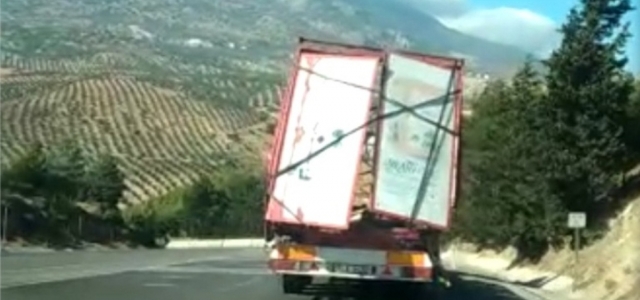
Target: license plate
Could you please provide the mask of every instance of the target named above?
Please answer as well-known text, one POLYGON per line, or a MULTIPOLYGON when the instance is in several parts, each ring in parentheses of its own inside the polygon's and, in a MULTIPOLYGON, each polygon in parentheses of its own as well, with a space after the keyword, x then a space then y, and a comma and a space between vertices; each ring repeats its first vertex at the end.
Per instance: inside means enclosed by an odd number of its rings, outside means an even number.
POLYGON ((359 265, 337 264, 332 264, 330 270, 334 272, 344 273, 359 274, 363 275, 365 274, 369 274, 371 269, 369 266, 359 265))

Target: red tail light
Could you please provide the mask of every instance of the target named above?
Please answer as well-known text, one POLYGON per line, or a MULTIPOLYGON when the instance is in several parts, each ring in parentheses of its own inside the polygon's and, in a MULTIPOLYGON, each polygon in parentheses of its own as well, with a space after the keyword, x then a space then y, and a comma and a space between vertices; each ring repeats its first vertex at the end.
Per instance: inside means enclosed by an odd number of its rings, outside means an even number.
POLYGON ((391 276, 392 274, 391 270, 389 266, 385 266, 383 270, 382 274, 387 276, 391 276))
POLYGON ((295 261, 287 260, 270 260, 269 263, 269 268, 275 270, 293 270, 295 267, 295 261))
POLYGON ((402 269, 402 273, 403 277, 410 278, 419 278, 430 279, 432 274, 431 270, 430 268, 418 267, 405 267, 402 269))

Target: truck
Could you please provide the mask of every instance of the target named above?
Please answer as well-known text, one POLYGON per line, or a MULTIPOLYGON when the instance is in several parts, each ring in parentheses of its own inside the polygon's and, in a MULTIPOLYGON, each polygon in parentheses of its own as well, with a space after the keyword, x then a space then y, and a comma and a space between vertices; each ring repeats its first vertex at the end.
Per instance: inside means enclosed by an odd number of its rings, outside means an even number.
POLYGON ((268 158, 264 222, 269 269, 279 277, 284 294, 301 294, 315 280, 391 283, 414 286, 437 282, 444 273, 440 256, 439 236, 449 229, 458 191, 463 75, 464 60, 407 51, 314 40, 301 37, 298 41, 289 77, 281 101, 268 158))

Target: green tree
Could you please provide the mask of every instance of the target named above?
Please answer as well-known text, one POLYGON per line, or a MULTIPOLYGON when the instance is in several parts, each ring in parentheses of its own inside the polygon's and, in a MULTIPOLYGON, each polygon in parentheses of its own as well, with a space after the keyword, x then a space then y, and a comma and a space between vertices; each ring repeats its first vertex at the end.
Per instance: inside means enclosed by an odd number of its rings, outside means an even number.
POLYGON ((554 147, 546 140, 546 132, 540 121, 543 116, 544 92, 541 81, 532 66, 532 62, 527 62, 514 78, 512 83, 496 82, 489 86, 474 105, 474 114, 466 124, 463 139, 465 143, 464 158, 465 169, 470 173, 463 189, 463 199, 458 211, 458 220, 464 237, 481 245, 499 247, 511 245, 516 247, 522 257, 538 257, 546 251, 550 242, 556 242, 551 237, 557 236, 562 227, 564 212, 560 201, 554 196, 550 187, 545 180, 546 172, 542 154, 554 147))
POLYGON ((125 214, 124 218, 128 227, 130 238, 132 242, 153 247, 158 246, 157 239, 166 237, 169 234, 175 234, 179 231, 183 209, 183 199, 187 196, 184 189, 176 189, 166 194, 130 208, 125 214))
POLYGON ((45 172, 46 179, 41 189, 47 198, 63 198, 79 200, 82 195, 85 183, 83 181, 86 170, 87 160, 80 147, 75 141, 68 140, 55 147, 51 147, 46 153, 45 172))
POLYGON ((37 195, 38 187, 43 186, 46 180, 45 152, 41 144, 37 144, 30 147, 26 154, 7 167, 2 169, 1 184, 3 191, 2 195, 4 200, 5 197, 15 193, 28 197, 37 195))
POLYGON ((627 108, 628 118, 628 125, 626 126, 625 139, 631 152, 629 164, 631 168, 640 163, 640 78, 636 78, 635 85, 635 89, 627 108))
POLYGON ((259 233, 262 223, 264 186, 256 166, 231 162, 221 166, 218 172, 209 177, 202 179, 193 186, 185 198, 185 224, 190 234, 200 236, 231 235, 247 235, 259 233))
POLYGON ((220 234, 224 225, 227 215, 228 208, 232 200, 228 198, 224 192, 218 189, 212 178, 206 177, 195 183, 188 194, 185 199, 185 207, 187 212, 188 218, 186 222, 190 234, 194 234, 197 236, 210 236, 220 234))
POLYGON ((44 184, 38 187, 40 195, 46 200, 42 211, 47 224, 47 234, 49 243, 58 244, 67 244, 74 241, 75 239, 72 233, 71 225, 76 221, 80 211, 77 204, 82 198, 87 185, 84 180, 86 172, 87 159, 82 149, 76 141, 70 139, 62 143, 48 149, 45 156, 45 177, 44 184))
POLYGON ((23 238, 44 237, 48 242, 59 243, 68 243, 77 239, 73 235, 78 232, 82 208, 78 203, 87 201, 100 206, 101 218, 113 229, 124 226, 117 204, 124 190, 124 175, 119 171, 115 160, 109 156, 100 157, 90 161, 78 144, 72 141, 67 141, 59 145, 45 149, 41 144, 36 144, 21 158, 2 170, 2 205, 11 207, 12 219, 19 224, 11 224, 26 230, 20 230, 23 238))
POLYGON ((221 173, 213 178, 216 188, 227 202, 226 213, 223 225, 227 234, 234 235, 243 235, 245 236, 259 234, 263 221, 263 201, 265 193, 265 185, 259 173, 255 173, 256 169, 248 166, 243 168, 243 167, 230 168, 229 172, 221 173))
POLYGON ((116 159, 112 156, 108 155, 104 155, 95 160, 88 166, 84 178, 86 186, 85 188, 86 200, 92 200, 97 202, 104 217, 109 219, 119 214, 118 204, 126 187, 124 183, 125 176, 119 168, 116 159))
POLYGON ((626 110, 632 90, 632 79, 623 69, 627 62, 627 58, 620 56, 629 35, 628 24, 622 24, 622 17, 632 9, 629 0, 582 0, 580 6, 571 10, 568 19, 561 29, 564 36, 560 46, 545 63, 548 69, 546 79, 548 87, 548 97, 546 97, 544 127, 550 130, 550 137, 557 148, 547 152, 545 162, 549 169, 549 177, 554 194, 558 195, 567 209, 577 211, 584 211, 590 214, 597 210, 596 201, 608 198, 609 193, 616 184, 615 178, 622 170, 627 151, 623 138, 624 128, 627 123, 626 110))
POLYGON ((3 208, 8 208, 8 219, 1 225, 9 227, 7 233, 9 238, 18 235, 24 237, 31 237, 37 234, 40 229, 45 227, 45 222, 43 210, 45 204, 45 200, 40 194, 38 189, 45 181, 45 155, 42 145, 36 144, 29 148, 24 156, 20 157, 7 166, 3 166, 0 178, 1 181, 0 186, 2 190, 0 194, 3 208))

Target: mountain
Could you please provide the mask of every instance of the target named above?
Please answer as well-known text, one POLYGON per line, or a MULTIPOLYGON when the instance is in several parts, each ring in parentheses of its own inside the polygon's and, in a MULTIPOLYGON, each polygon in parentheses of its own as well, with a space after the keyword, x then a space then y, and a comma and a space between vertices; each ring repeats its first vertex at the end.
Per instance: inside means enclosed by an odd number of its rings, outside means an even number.
POLYGON ((183 59, 187 56, 209 58, 202 47, 215 54, 215 60, 243 60, 261 66, 257 69, 269 69, 280 65, 290 52, 296 36, 304 35, 312 38, 372 45, 385 45, 466 57, 473 69, 498 75, 509 73, 522 62, 527 53, 514 47, 498 44, 469 36, 446 27, 433 17, 400 0, 261 0, 65 0, 13 0, 4 4, 2 14, 3 50, 24 54, 35 50, 40 54, 65 50, 65 56, 107 49, 122 53, 127 51, 137 53, 142 49, 160 52, 166 56, 176 55, 183 59), (26 41, 21 39, 37 36, 49 33, 39 41, 26 41), (16 32, 23 36, 14 41, 16 32), (199 49, 195 50, 176 49, 188 47, 199 49), (132 42, 138 42, 134 47, 130 47, 132 42), (123 49, 122 44, 130 44, 123 49), (110 44, 102 44, 111 40, 110 44))
POLYGON ((509 74, 521 64, 529 53, 515 47, 492 42, 465 34, 449 28, 443 25, 434 17, 416 9, 412 4, 398 0, 353 0, 348 2, 352 5, 360 8, 363 20, 368 20, 372 25, 383 30, 390 30, 406 37, 410 42, 410 48, 434 52, 439 54, 455 56, 462 56, 467 59, 467 63, 478 72, 486 72, 495 75, 504 75, 509 74))

